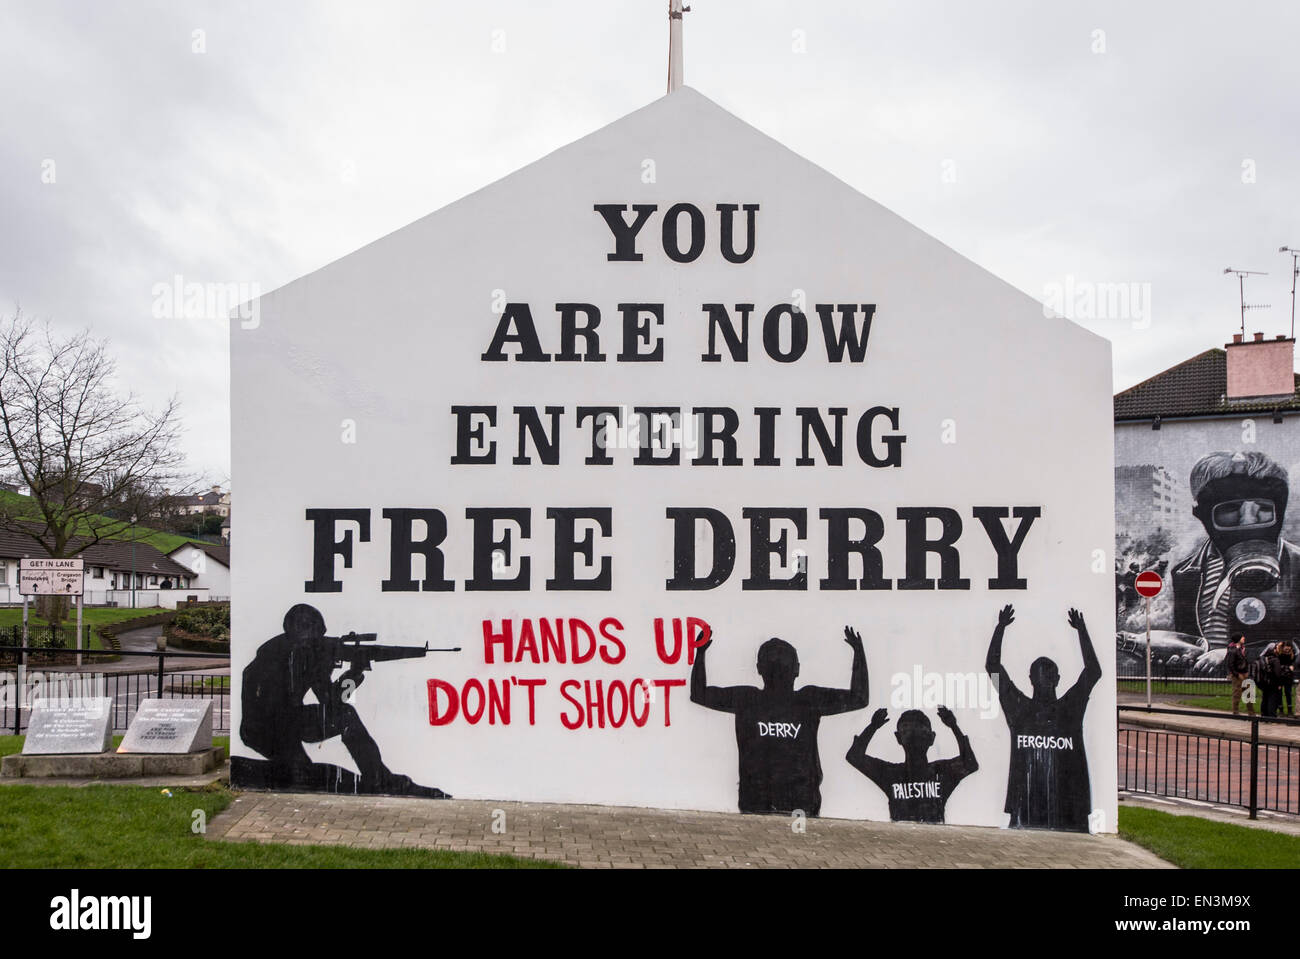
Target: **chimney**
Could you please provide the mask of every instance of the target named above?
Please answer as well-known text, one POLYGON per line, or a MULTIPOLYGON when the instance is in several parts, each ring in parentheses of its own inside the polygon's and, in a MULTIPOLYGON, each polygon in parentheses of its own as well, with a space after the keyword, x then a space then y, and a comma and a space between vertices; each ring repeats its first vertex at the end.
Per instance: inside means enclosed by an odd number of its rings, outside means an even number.
POLYGON ((1279 336, 1272 340, 1265 340, 1263 333, 1253 333, 1253 340, 1245 341, 1241 334, 1233 334, 1233 343, 1225 344, 1227 356, 1227 397, 1229 401, 1253 400, 1282 398, 1291 399, 1296 392, 1294 366, 1294 338, 1279 336))

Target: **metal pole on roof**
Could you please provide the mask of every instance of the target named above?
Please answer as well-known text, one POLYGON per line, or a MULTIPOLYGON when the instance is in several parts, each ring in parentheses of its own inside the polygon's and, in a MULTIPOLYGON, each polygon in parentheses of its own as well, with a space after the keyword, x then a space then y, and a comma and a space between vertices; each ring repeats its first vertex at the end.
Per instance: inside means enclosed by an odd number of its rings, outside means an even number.
POLYGON ((138 517, 134 514, 131 516, 132 536, 132 556, 131 573, 132 609, 136 608, 136 573, 135 569, 136 559, 136 541, 134 537, 134 526, 138 517))
POLYGON ((1246 304, 1244 298, 1244 279, 1245 275, 1260 276, 1268 276, 1267 272, 1234 269, 1235 268, 1224 268, 1223 274, 1235 273, 1239 280, 1239 294, 1241 314, 1241 330, 1244 341, 1245 329, 1244 322, 1246 311, 1252 309, 1269 309, 1268 304, 1246 304))
POLYGON ((1282 246, 1279 250, 1292 256, 1293 262, 1292 272, 1291 311, 1291 331, 1290 335, 1293 340, 1295 336, 1296 279, 1300 276, 1300 250, 1286 246, 1282 246))
POLYGON ((690 7, 683 7, 683 0, 669 0, 670 36, 669 66, 667 91, 670 93, 680 88, 684 81, 683 46, 683 12, 689 12, 690 7))

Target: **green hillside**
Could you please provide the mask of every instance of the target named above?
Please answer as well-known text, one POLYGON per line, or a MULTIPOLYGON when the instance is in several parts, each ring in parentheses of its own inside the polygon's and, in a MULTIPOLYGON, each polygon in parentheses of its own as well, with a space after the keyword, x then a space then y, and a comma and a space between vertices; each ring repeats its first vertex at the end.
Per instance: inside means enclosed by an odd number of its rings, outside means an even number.
MULTIPOLYGON (((110 538, 136 541, 150 545, 166 555, 189 541, 203 541, 188 536, 136 526, 132 529, 128 528, 123 530, 122 534, 110 538)), ((30 497, 6 490, 0 490, 0 505, 25 517, 30 516, 34 521, 39 521, 39 514, 34 500, 30 497)), ((77 531, 81 534, 89 534, 89 527, 85 524, 77 531)), ((113 521, 107 517, 101 517, 105 524, 113 521)))

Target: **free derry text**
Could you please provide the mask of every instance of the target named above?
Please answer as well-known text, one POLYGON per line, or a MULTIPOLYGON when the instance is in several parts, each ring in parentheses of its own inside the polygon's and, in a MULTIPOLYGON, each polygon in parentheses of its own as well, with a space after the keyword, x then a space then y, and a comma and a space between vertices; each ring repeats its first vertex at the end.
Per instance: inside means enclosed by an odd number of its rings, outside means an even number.
MULTIPOLYGON (((594 471, 704 467, 701 478, 743 470, 846 468, 900 469, 906 441, 898 406, 868 405, 851 412, 847 406, 611 405, 513 405, 506 410, 468 398, 450 406, 448 464, 457 475, 473 477, 478 470, 523 469, 531 481, 565 461, 594 471)), ((977 521, 979 547, 996 555, 996 576, 988 580, 988 589, 1024 590, 1028 583, 1018 575, 1018 556, 1041 505, 899 506, 883 513, 867 507, 744 506, 733 516, 709 505, 665 505, 663 521, 671 526, 670 591, 712 590, 739 574, 744 590, 967 590, 972 581, 962 576, 959 546, 965 522, 977 521), (902 568, 887 570, 881 542, 902 536, 902 568), (738 564, 738 533, 748 541, 738 564), (821 561, 804 561, 813 543, 821 561)), ((665 342, 665 303, 619 302, 613 322, 598 304, 575 301, 553 303, 552 323, 538 327, 542 309, 523 302, 502 302, 488 345, 477 358, 486 374, 497 364, 529 364, 532 372, 554 371, 556 385, 573 386, 573 363, 616 363, 631 374, 676 355, 698 356, 702 371, 751 362, 751 351, 779 365, 819 359, 823 346, 827 364, 865 364, 876 304, 814 303, 812 322, 802 303, 703 303, 697 321, 682 321, 682 343, 665 342)), ((388 534, 388 571, 380 586, 385 591, 526 591, 534 588, 530 539, 550 535, 544 589, 554 591, 611 591, 616 525, 611 506, 547 507, 542 517, 526 506, 433 504, 378 506, 388 534), (448 576, 448 555, 468 556, 467 575, 448 576)), ((692 203, 677 203, 661 214, 656 204, 595 204, 592 227, 609 231, 608 261, 634 265, 659 256, 687 271, 709 248, 712 218, 692 203)), ((307 508, 312 538, 312 569, 306 592, 341 592, 337 559, 347 569, 381 522, 370 507, 307 508)), ((733 269, 748 262, 756 251, 758 203, 718 203, 716 211, 717 255, 733 269)), ((655 562, 636 547, 636 563, 655 562)))

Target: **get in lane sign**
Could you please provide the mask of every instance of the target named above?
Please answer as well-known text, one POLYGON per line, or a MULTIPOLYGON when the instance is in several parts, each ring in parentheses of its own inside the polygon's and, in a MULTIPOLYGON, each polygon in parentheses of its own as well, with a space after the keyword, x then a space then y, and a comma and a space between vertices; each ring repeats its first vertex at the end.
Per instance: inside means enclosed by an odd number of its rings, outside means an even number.
POLYGON ((83 595, 84 561, 80 558, 51 559, 45 558, 21 558, 19 568, 19 593, 24 596, 56 594, 74 596, 83 595))

